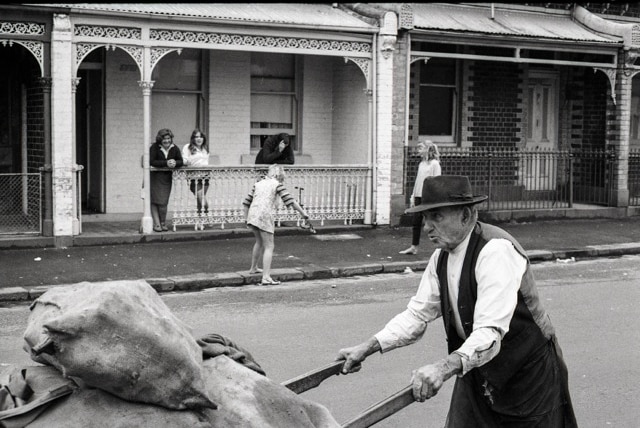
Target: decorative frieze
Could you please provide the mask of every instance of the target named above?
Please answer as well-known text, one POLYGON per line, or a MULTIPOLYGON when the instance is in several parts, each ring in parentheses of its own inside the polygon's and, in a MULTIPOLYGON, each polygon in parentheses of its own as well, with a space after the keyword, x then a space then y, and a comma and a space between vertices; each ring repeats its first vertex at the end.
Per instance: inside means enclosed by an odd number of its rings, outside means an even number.
POLYGON ((45 34, 45 25, 37 23, 29 22, 0 22, 0 34, 22 35, 27 36, 40 36, 45 34))
POLYGON ((174 42, 199 43, 222 46, 243 46, 273 48, 283 48, 309 50, 332 52, 348 52, 371 53, 371 44, 364 42, 358 42, 291 37, 256 36, 250 35, 173 30, 153 29, 150 32, 150 39, 159 42, 174 42))
POLYGON ((127 27, 104 26, 86 25, 74 25, 74 35, 79 36, 93 38, 129 39, 130 40, 141 40, 141 28, 127 27))

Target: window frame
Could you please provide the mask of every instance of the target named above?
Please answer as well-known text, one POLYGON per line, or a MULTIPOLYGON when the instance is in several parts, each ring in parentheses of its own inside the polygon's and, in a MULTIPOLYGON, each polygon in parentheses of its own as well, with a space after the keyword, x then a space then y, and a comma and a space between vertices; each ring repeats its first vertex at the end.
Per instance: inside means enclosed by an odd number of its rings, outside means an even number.
MULTIPOLYGON (((249 149, 251 154, 255 154, 260 150, 265 139, 269 136, 287 132, 291 137, 291 144, 295 154, 301 154, 301 142, 298 133, 300 128, 301 106, 300 98, 301 86, 301 63, 298 55, 292 54, 281 54, 282 55, 290 55, 293 62, 293 76, 291 80, 292 91, 265 91, 253 90, 250 83, 250 96, 252 100, 254 95, 263 95, 290 96, 292 105, 291 108, 291 127, 285 128, 266 128, 254 127, 250 111, 250 122, 249 126, 250 130, 250 136, 249 149), (258 136, 260 142, 257 147, 253 141, 258 136)), ((250 74, 250 79, 262 76, 250 74)), ((273 76, 265 76, 263 77, 274 78, 273 76)))
MULTIPOLYGON (((447 135, 437 135, 421 134, 418 126, 418 137, 420 141, 426 140, 430 140, 439 145, 456 145, 458 134, 459 113, 460 99, 460 93, 461 80, 460 78, 461 68, 459 60, 451 58, 437 58, 451 61, 454 69, 454 80, 453 84, 434 83, 424 82, 422 72, 420 72, 420 78, 418 84, 419 108, 419 115, 423 114, 422 101, 420 94, 423 87, 429 87, 452 88, 451 98, 451 119, 450 117, 451 134, 447 135)), ((431 58, 425 63, 427 68, 430 62, 436 58, 431 58)))

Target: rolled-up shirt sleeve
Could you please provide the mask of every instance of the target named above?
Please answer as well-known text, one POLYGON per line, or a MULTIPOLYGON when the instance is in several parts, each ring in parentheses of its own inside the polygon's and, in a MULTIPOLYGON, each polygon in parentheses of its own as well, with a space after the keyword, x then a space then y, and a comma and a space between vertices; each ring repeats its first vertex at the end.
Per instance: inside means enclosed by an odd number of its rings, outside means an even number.
POLYGON ((382 353, 413 343, 422 337, 427 327, 428 323, 438 318, 441 314, 440 294, 436 269, 437 258, 440 250, 436 250, 432 255, 423 275, 416 295, 412 297, 405 310, 390 320, 375 336, 380 345, 382 353))
POLYGON ((517 304, 518 292, 523 275, 527 267, 527 260, 514 247, 512 243, 504 239, 493 239, 488 242, 479 254, 475 270, 477 285, 477 298, 474 311, 473 331, 459 349, 454 352, 462 357, 463 375, 473 368, 484 365, 496 356, 499 352, 502 339, 507 332, 517 304))

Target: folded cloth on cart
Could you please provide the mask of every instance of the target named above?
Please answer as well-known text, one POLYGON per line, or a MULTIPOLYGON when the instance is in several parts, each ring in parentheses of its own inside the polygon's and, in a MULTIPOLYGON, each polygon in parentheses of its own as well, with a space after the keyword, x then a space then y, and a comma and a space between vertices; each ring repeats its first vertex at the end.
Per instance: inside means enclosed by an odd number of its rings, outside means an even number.
POLYGON ((79 379, 86 384, 106 391, 126 400, 148 403, 174 409, 209 407, 215 409, 215 403, 206 395, 202 370, 202 351, 187 325, 174 316, 155 290, 143 280, 127 280, 91 283, 85 282, 73 285, 52 288, 33 302, 24 337, 23 347, 35 362, 55 367, 66 377, 79 379))
MULTIPOLYGON (((48 403, 40 410, 24 411, 20 414, 15 413, 0 419, 0 427, 48 428, 53 427, 78 428, 109 428, 121 426, 165 428, 202 428, 206 427, 221 428, 235 427, 252 428, 336 428, 341 427, 324 406, 302 398, 288 389, 224 355, 204 360, 203 371, 206 392, 218 405, 217 409, 206 408, 178 410, 149 404, 124 400, 102 390, 86 386, 74 387, 64 396, 48 403)), ((46 376, 53 377, 53 381, 44 382, 37 376, 31 376, 30 387, 35 395, 42 396, 48 392, 40 389, 62 384, 68 381, 56 370, 46 367, 51 370, 46 376)), ((36 374, 38 366, 9 366, 0 375, 2 380, 4 373, 26 371, 36 374)))
POLYGON ((264 371, 248 351, 227 337, 216 333, 210 333, 196 340, 203 352, 203 359, 213 358, 220 355, 225 355, 238 363, 243 365, 260 374, 267 375, 264 371))

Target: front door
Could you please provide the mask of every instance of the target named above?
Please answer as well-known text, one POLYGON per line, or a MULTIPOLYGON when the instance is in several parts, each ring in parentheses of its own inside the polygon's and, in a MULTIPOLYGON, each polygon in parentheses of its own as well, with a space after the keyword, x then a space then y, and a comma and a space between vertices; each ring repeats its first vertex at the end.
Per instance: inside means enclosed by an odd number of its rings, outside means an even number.
MULTIPOLYGON (((80 175, 81 197, 82 208, 84 213, 105 213, 105 188, 104 123, 103 102, 104 97, 102 63, 97 55, 94 62, 86 61, 81 64, 78 75, 81 78, 77 88, 76 101, 76 163, 85 167, 80 175)), ((99 49, 96 54, 101 54, 99 49)))
POLYGON ((543 73, 537 72, 530 75, 527 91, 528 110, 527 135, 525 148, 528 153, 523 160, 523 177, 526 190, 551 190, 555 188, 556 182, 555 167, 551 153, 544 153, 557 147, 557 75, 550 73, 543 73))

